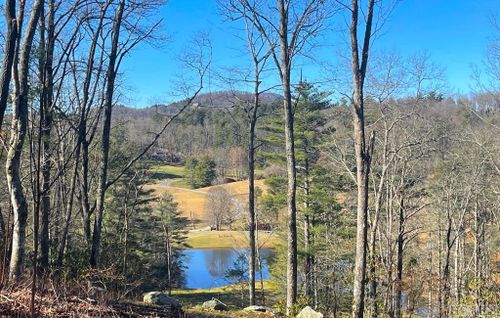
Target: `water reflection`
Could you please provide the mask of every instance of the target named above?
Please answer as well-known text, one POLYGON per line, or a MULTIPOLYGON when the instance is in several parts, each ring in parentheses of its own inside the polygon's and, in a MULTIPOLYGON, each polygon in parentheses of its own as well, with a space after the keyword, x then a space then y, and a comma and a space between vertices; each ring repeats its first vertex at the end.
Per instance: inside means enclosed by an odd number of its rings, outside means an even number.
MULTIPOLYGON (((223 286, 231 283, 225 277, 228 270, 231 269, 241 254, 248 255, 248 251, 244 250, 226 249, 194 249, 182 251, 185 257, 185 273, 186 280, 185 287, 194 289, 201 288, 210 288, 223 286)), ((269 275, 267 263, 269 259, 274 255, 271 249, 261 249, 262 263, 262 275, 263 279, 268 279, 269 275)), ((258 272, 255 277, 260 278, 260 272, 258 272)))
POLYGON ((203 254, 205 262, 205 266, 207 269, 209 274, 213 277, 217 277, 219 278, 224 277, 225 273, 231 266, 234 260, 235 256, 237 257, 239 251, 235 251, 230 249, 218 249, 214 250, 203 250, 204 252, 203 254))

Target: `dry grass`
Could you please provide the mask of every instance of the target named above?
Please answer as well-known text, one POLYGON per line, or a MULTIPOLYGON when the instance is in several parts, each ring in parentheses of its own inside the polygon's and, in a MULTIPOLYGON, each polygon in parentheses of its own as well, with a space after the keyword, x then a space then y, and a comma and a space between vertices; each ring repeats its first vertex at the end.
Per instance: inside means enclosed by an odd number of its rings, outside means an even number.
MULTIPOLYGON (((248 181, 240 181, 237 182, 214 186, 197 189, 196 190, 179 188, 171 185, 167 186, 158 183, 146 185, 144 189, 153 191, 155 196, 160 196, 166 192, 171 193, 179 206, 182 216, 194 221, 198 221, 205 225, 208 219, 205 209, 205 204, 207 199, 207 195, 210 189, 217 187, 221 187, 229 191, 236 198, 245 204, 248 194, 248 181)), ((256 180, 255 185, 265 191, 266 187, 263 180, 256 180)))

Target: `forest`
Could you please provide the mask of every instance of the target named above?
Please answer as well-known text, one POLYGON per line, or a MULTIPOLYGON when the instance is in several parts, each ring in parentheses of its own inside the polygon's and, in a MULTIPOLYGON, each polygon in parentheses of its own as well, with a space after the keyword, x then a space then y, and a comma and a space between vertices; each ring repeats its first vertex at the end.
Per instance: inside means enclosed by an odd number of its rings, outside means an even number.
POLYGON ((146 47, 155 50, 177 39, 166 34, 169 18, 158 14, 180 0, 4 0, 0 5, 5 16, 0 23, 0 141, 0 317, 295 317, 300 318, 361 317, 500 317, 500 25, 494 15, 487 21, 491 30, 481 58, 470 65, 467 94, 451 90, 447 69, 434 60, 432 50, 409 54, 375 45, 399 12, 400 0, 213 0, 225 33, 239 43, 238 66, 225 63, 210 32, 196 32, 176 59, 175 98, 141 107, 133 106, 128 89, 127 61, 146 47), (329 64, 317 58, 326 47, 329 64))

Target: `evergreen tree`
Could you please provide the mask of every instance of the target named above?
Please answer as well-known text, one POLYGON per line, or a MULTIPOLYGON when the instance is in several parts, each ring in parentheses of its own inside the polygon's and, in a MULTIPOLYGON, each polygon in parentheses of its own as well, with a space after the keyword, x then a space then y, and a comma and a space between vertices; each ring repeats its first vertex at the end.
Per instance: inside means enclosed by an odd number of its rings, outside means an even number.
POLYGON ((195 175, 196 184, 195 184, 197 188, 202 187, 211 186, 216 176, 216 169, 215 171, 216 166, 213 160, 212 160, 207 156, 202 156, 198 161, 196 167, 194 177, 195 175))
POLYGON ((179 287, 179 281, 175 278, 177 273, 181 271, 182 263, 181 259, 182 255, 181 250, 187 246, 185 242, 186 238, 186 231, 184 230, 187 226, 188 221, 187 218, 181 216, 180 212, 178 209, 178 204, 173 201, 173 196, 167 192, 160 199, 156 212, 160 220, 163 232, 164 251, 165 259, 167 282, 168 289, 170 294, 175 284, 179 287))
POLYGON ((193 188, 199 188, 208 186, 212 185, 215 179, 216 175, 216 165, 214 161, 207 156, 204 156, 200 158, 192 158, 187 160, 185 166, 188 182, 189 185, 193 188))

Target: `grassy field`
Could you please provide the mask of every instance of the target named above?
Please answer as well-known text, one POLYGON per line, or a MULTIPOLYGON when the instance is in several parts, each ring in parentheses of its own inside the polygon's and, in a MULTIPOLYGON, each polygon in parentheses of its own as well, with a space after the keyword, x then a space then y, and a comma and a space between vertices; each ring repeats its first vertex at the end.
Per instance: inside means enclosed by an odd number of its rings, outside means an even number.
MULTIPOLYGON (((209 225, 207 211, 205 211, 205 207, 209 191, 214 188, 221 187, 227 190, 237 199, 246 204, 248 193, 248 181, 241 181, 197 189, 190 189, 186 181, 184 166, 161 165, 152 167, 150 171, 154 174, 150 184, 146 185, 145 189, 151 191, 154 196, 160 196, 167 192, 173 195, 174 201, 178 203, 178 207, 181 212, 181 215, 187 218, 193 226, 191 229, 198 229, 205 228, 209 225)), ((188 233, 188 238, 187 243, 193 248, 236 248, 243 247, 248 245, 248 239, 245 232, 239 231, 203 231, 197 232, 193 231, 188 233)), ((277 237, 265 232, 259 232, 260 246, 269 248, 275 245, 277 237)), ((256 180, 255 185, 265 191, 266 187, 263 180, 256 180)))
MULTIPOLYGON (((184 167, 180 166, 163 165, 150 168, 153 174, 152 183, 145 186, 145 190, 152 190, 154 195, 159 196, 166 192, 170 193, 174 196, 174 200, 179 204, 179 208, 183 216, 194 222, 201 223, 202 226, 206 226, 208 218, 205 209, 205 204, 207 199, 207 195, 211 188, 221 187, 227 190, 236 198, 242 202, 246 202, 248 194, 248 181, 241 181, 197 189, 190 189, 185 179, 182 179, 185 175, 184 167)), ((255 185, 265 191, 266 187, 263 180, 256 180, 255 185)))
POLYGON ((186 179, 182 179, 180 180, 176 180, 171 182, 170 184, 172 187, 176 187, 181 188, 190 189, 190 185, 188 183, 186 179))
POLYGON ((180 178, 186 177, 185 176, 185 171, 184 166, 164 165, 154 165, 156 166, 152 166, 149 170, 152 174, 152 179, 157 180, 180 178))
MULTIPOLYGON (((238 231, 201 231, 199 232, 189 232, 188 235, 187 242, 190 246, 190 248, 202 249, 207 248, 239 248, 248 246, 248 237, 246 232, 238 231)), ((265 248, 270 248, 274 247, 278 239, 277 235, 268 232, 260 231, 258 232, 259 239, 259 246, 265 248)))

